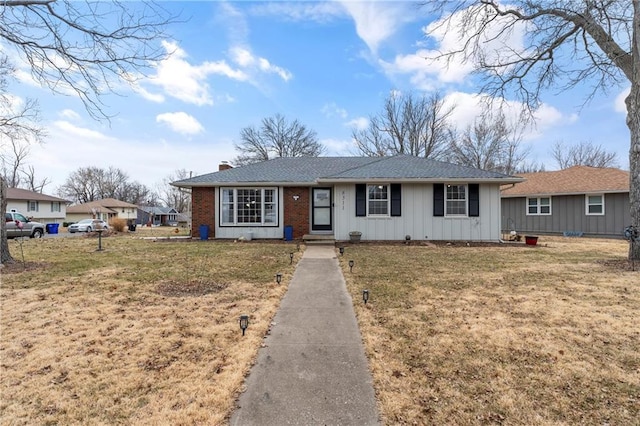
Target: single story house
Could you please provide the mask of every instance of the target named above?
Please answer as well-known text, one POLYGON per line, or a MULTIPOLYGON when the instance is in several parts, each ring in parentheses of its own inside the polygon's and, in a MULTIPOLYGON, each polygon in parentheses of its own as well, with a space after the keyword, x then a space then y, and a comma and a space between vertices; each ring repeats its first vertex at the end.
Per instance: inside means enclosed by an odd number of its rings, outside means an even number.
POLYGON ((631 224, 629 195, 630 175, 628 171, 612 168, 599 168, 583 166, 575 166, 564 170, 523 174, 517 175, 525 179, 523 183, 502 187, 502 227, 505 232, 515 231, 520 234, 563 234, 569 236, 597 236, 618 237, 622 235, 624 228, 631 224))
POLYGON ((170 207, 152 206, 142 206, 137 209, 137 218, 136 223, 139 225, 145 225, 150 224, 154 226, 177 226, 180 221, 184 221, 184 217, 174 208, 170 207))
POLYGON ((67 207, 66 222, 77 222, 83 219, 92 218, 101 219, 107 222, 112 219, 123 219, 129 221, 137 219, 137 205, 111 198, 92 201, 67 207))
POLYGON ((288 227, 293 239, 306 238, 315 234, 338 240, 348 240, 352 231, 360 231, 362 240, 427 240, 499 241, 500 237, 500 186, 506 184, 520 182, 521 178, 413 156, 401 155, 389 157, 313 157, 279 158, 237 168, 222 164, 219 171, 178 181, 171 185, 192 189, 192 236, 199 236, 200 225, 207 225, 209 238, 232 239, 248 234, 253 238, 270 239, 286 238, 285 231, 288 227))
POLYGON ((7 200, 7 212, 15 211, 21 213, 27 217, 39 222, 45 223, 62 223, 66 217, 67 201, 61 198, 56 197, 20 188, 7 188, 6 196, 7 200))

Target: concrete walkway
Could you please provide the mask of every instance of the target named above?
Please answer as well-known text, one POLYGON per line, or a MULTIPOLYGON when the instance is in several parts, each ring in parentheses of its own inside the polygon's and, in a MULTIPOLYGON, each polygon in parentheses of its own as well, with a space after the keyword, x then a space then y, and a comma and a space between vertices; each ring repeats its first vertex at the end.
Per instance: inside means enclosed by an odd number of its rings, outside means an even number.
POLYGON ((262 348, 246 382, 247 389, 239 399, 238 408, 231 418, 231 426, 262 425, 378 425, 379 421, 371 378, 352 304, 332 246, 309 245, 296 269, 288 290, 275 317, 271 333, 265 340, 266 347, 262 348))

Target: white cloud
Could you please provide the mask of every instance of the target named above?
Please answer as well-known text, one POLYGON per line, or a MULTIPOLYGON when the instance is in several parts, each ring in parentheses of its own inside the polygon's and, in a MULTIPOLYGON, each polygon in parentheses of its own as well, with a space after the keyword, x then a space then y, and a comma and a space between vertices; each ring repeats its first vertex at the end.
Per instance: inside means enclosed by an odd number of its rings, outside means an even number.
MULTIPOLYGON (((446 95, 444 99, 446 107, 450 107, 455 106, 450 118, 452 123, 459 130, 463 130, 468 126, 473 124, 476 119, 482 115, 483 109, 487 103, 486 95, 480 95, 461 92, 453 92, 446 95)), ((569 124, 575 123, 578 118, 576 114, 564 114, 554 107, 547 104, 543 104, 533 113, 534 121, 526 124, 523 135, 526 140, 531 140, 537 138, 544 132, 549 129, 569 124)), ((521 119, 521 113, 523 109, 522 103, 514 101, 507 101, 496 99, 491 104, 496 114, 501 107, 507 123, 518 123, 521 119)))
POLYGON ((614 110, 617 112, 622 113, 626 115, 627 113, 627 107, 625 101, 625 100, 630 93, 630 87, 628 87, 619 94, 615 99, 614 106, 614 110))
POLYGON ((179 133, 187 135, 193 135, 204 131, 203 126, 192 116, 184 112, 177 112, 173 113, 167 113, 159 114, 156 118, 156 122, 165 124, 172 130, 179 133))
POLYGON ((256 69, 266 73, 275 73, 282 79, 285 81, 289 81, 293 76, 290 72, 283 68, 272 64, 265 58, 254 56, 252 52, 246 47, 235 46, 230 49, 230 55, 232 60, 239 66, 244 69, 256 69))
POLYGON ((353 141, 349 140, 341 140, 337 139, 327 138, 320 141, 322 145, 326 147, 328 156, 345 156, 352 155, 350 151, 354 146, 353 141))
POLYGON ((346 126, 354 128, 357 130, 364 130, 368 127, 369 123, 369 119, 365 117, 357 117, 345 123, 346 126))
POLYGON ((74 111, 70 109, 65 109, 59 112, 59 114, 62 118, 75 121, 80 121, 81 119, 80 115, 74 111))
MULTIPOLYGON (((207 79, 211 75, 221 75, 237 81, 247 81, 248 75, 241 70, 234 69, 223 60, 210 62, 206 61, 198 65, 192 65, 187 61, 188 57, 187 53, 174 42, 162 41, 163 46, 171 56, 156 64, 156 74, 145 81, 161 87, 166 94, 185 102, 201 106, 213 104, 207 79)), ((156 101, 160 100, 159 95, 138 90, 144 97, 156 101)))
POLYGON ((347 111, 343 108, 338 107, 338 105, 332 102, 326 104, 322 107, 321 111, 327 118, 338 117, 344 119, 348 117, 347 111))
POLYGON ((100 132, 86 128, 75 125, 67 121, 63 120, 53 121, 53 126, 57 129, 63 131, 67 136, 67 140, 76 140, 75 138, 88 140, 99 141, 108 141, 110 138, 100 132))
POLYGON ((416 19, 415 6, 412 2, 389 2, 361 1, 339 0, 342 5, 352 18, 355 24, 357 34, 367 45, 370 51, 375 55, 380 44, 394 34, 403 24, 416 19))
POLYGON ((258 16, 274 16, 286 20, 300 22, 312 21, 320 23, 326 23, 338 18, 345 16, 345 10, 339 3, 331 1, 326 2, 262 2, 250 8, 250 14, 258 16))

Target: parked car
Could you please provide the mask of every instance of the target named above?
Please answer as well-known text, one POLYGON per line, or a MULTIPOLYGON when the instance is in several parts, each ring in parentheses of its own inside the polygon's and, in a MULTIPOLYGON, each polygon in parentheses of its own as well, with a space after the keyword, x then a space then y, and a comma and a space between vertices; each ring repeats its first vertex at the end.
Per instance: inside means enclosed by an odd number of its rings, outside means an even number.
POLYGON ((5 215, 7 238, 25 237, 36 238, 42 238, 45 230, 45 224, 30 220, 21 213, 13 212, 6 212, 5 215))
POLYGON ((91 232, 97 230, 108 230, 108 225, 105 221, 98 219, 85 219, 73 224, 68 227, 68 232, 72 233, 79 232, 91 232))

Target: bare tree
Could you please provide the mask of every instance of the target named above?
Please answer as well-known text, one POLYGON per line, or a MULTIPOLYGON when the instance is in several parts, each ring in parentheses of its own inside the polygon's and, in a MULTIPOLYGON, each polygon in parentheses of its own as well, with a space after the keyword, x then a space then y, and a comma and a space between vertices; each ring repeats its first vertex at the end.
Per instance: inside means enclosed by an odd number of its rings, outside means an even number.
POLYGON ((608 152, 600 145, 595 145, 591 142, 587 141, 583 141, 575 145, 569 146, 565 142, 557 141, 553 147, 551 153, 560 169, 565 169, 570 167, 579 165, 595 167, 618 167, 617 156, 615 152, 608 152))
POLYGON ((297 120, 289 122, 281 114, 277 114, 273 117, 263 118, 261 128, 251 126, 243 128, 240 134, 241 142, 234 145, 239 154, 233 161, 238 165, 244 165, 281 157, 303 157, 308 156, 317 157, 324 153, 325 149, 317 138, 316 132, 307 128, 297 120))
MULTIPOLYGON (((7 0, 2 3, 2 12, 0 16, 0 37, 4 49, 13 49, 29 66, 34 80, 47 86, 52 92, 66 94, 73 93, 80 98, 89 114, 96 119, 109 118, 100 95, 113 91, 116 81, 132 82, 155 62, 164 58, 167 54, 157 42, 165 37, 164 28, 175 20, 159 5, 152 2, 121 2, 117 0, 106 2, 63 0, 7 0)), ((7 243, 4 221, 0 221, 0 236, 2 247, 2 263, 11 261, 7 243)), ((0 117, 0 132, 5 132, 7 120, 13 116, 4 116, 0 117)), ((6 184, 2 178, 3 189, 6 184)), ((32 105, 27 101, 26 106, 32 105)))
MULTIPOLYGON (((592 84, 591 97, 599 90, 606 90, 620 84, 631 84, 630 93, 625 100, 627 108, 627 124, 630 130, 630 149, 629 153, 631 224, 640 229, 640 1, 614 1, 534 0, 503 2, 492 0, 458 0, 446 2, 430 0, 431 12, 439 13, 439 19, 429 27, 430 33, 458 37, 457 48, 440 54, 437 60, 463 61, 471 65, 484 80, 481 90, 501 99, 516 95, 531 112, 538 105, 545 89, 567 90, 587 82, 592 84), (523 34, 520 46, 509 45, 508 38, 523 34)), ((630 246, 629 259, 640 259, 640 245, 630 246)))
POLYGON ((0 39, 4 40, 6 45, 14 47, 22 58, 29 64, 33 78, 56 93, 66 94, 73 93, 79 97, 92 117, 101 119, 108 117, 101 99, 101 94, 113 91, 115 82, 125 79, 130 82, 139 77, 139 73, 149 68, 153 62, 164 58, 167 54, 157 42, 166 36, 164 29, 166 25, 174 21, 160 5, 152 2, 90 1, 56 0, 8 0, 3 2, 3 12, 0 16, 0 39))
POLYGON ((436 159, 441 157, 444 150, 452 139, 453 132, 449 121, 454 108, 445 106, 443 98, 437 93, 427 96, 404 95, 393 91, 385 101, 383 111, 369 118, 369 127, 363 130, 355 130, 351 133, 356 145, 357 154, 368 156, 382 156, 403 154, 436 159))
POLYGON ((508 174, 513 174, 525 159, 528 152, 521 149, 522 126, 508 125, 504 115, 500 112, 496 116, 486 111, 474 121, 473 125, 469 125, 461 134, 450 143, 447 158, 451 162, 481 169, 508 174))
POLYGON ((151 192, 147 187, 137 182, 132 182, 127 173, 118 168, 110 167, 106 169, 90 166, 88 167, 81 167, 71 173, 62 186, 58 188, 58 195, 73 202, 84 203, 107 198, 113 198, 134 204, 144 204, 149 198, 151 192))
POLYGON ((24 178, 23 180, 25 184, 26 188, 32 191, 41 193, 44 191, 44 187, 50 183, 50 178, 46 177, 39 180, 36 178, 34 166, 30 165, 25 169, 23 171, 24 178))
POLYGON ((172 182, 189 178, 191 174, 185 169, 178 169, 163 179, 161 184, 157 185, 157 191, 159 200, 167 207, 173 207, 180 213, 188 212, 191 204, 191 191, 184 188, 179 188, 171 185, 172 182))

